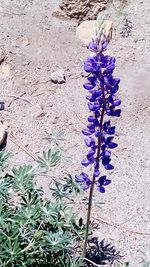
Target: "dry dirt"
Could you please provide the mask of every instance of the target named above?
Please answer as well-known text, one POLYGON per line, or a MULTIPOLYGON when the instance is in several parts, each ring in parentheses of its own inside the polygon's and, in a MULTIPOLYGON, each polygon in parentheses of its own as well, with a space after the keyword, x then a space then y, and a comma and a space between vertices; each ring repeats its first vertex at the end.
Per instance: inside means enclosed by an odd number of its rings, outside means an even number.
MULTIPOLYGON (((81 169, 80 161, 84 157, 86 150, 83 143, 83 137, 80 132, 84 125, 88 111, 85 96, 85 91, 81 88, 84 80, 81 76, 83 72, 83 61, 89 53, 75 35, 76 23, 71 21, 64 21, 56 18, 51 15, 58 8, 59 0, 0 0, 0 46, 6 57, 0 68, 0 100, 4 100, 6 105, 5 111, 0 113, 1 118, 8 123, 13 134, 35 155, 41 155, 43 149, 47 149, 52 146, 43 138, 53 130, 64 131, 65 139, 61 144, 67 155, 72 158, 72 163, 68 164, 60 163, 57 169, 53 169, 49 177, 39 177, 38 183, 44 187, 45 193, 49 197, 49 185, 52 177, 58 179, 69 173, 73 175, 80 173, 81 169), (54 84, 50 81, 50 74, 59 67, 65 69, 66 82, 60 85, 54 84), (20 96, 20 99, 14 99, 11 95, 20 96)), ((150 196, 149 192, 150 184, 150 161, 149 157, 150 143, 149 134, 150 118, 150 11, 149 0, 135 0, 130 2, 124 9, 120 8, 120 3, 116 1, 103 12, 108 19, 112 19, 116 30, 109 48, 117 58, 116 76, 121 78, 120 96, 122 100, 122 117, 116 120, 118 134, 116 138, 119 145, 113 157, 113 162, 116 170, 110 174, 113 182, 108 188, 105 195, 96 194, 97 200, 106 202, 104 206, 98 213, 95 208, 94 217, 102 217, 112 223, 120 224, 120 230, 104 223, 99 223, 98 235, 111 241, 121 250, 127 260, 131 261, 131 266, 139 266, 141 251, 145 252, 150 249, 150 196), (139 232, 144 234, 137 234, 124 229, 127 228, 139 232)), ((7 149, 14 152, 13 164, 33 163, 33 159, 24 151, 12 142, 13 138, 8 138, 8 144, 7 149)))

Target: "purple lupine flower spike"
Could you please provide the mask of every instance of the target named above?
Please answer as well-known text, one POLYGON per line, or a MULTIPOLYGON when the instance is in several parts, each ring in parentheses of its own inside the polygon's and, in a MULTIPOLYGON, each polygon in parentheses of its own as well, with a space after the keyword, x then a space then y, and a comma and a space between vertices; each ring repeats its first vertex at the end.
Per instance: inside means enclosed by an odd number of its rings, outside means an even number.
POLYGON ((84 160, 82 160, 82 165, 85 167, 93 165, 93 176, 91 180, 87 174, 83 172, 80 176, 76 176, 76 181, 83 184, 83 189, 86 190, 91 187, 93 183, 97 185, 98 192, 105 193, 105 187, 111 183, 111 180, 107 179, 106 176, 101 176, 102 170, 103 172, 102 166, 106 170, 111 170, 115 167, 111 163, 111 149, 117 148, 117 144, 114 141, 115 130, 115 126, 111 124, 109 117, 119 117, 121 113, 120 107, 121 101, 116 95, 119 88, 119 84, 120 80, 113 77, 113 72, 115 68, 115 58, 111 56, 104 54, 104 51, 107 49, 108 43, 105 37, 103 35, 101 38, 97 37, 90 42, 88 49, 93 52, 93 56, 88 57, 84 64, 84 70, 89 74, 87 80, 83 85, 84 89, 90 94, 86 98, 88 101, 88 106, 90 113, 87 120, 87 128, 82 130, 82 134, 86 136, 85 143, 89 150, 84 160))

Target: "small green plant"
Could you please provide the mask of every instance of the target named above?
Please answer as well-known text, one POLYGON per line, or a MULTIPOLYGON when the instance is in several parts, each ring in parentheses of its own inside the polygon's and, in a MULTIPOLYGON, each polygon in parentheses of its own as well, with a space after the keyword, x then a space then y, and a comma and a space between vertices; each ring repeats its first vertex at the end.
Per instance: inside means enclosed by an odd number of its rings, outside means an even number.
MULTIPOLYGON (((113 247, 104 244, 104 242, 99 243, 93 254, 92 248, 87 251, 85 260, 81 258, 84 239, 86 230, 83 218, 78 216, 74 210, 75 204, 80 196, 83 198, 83 191, 80 185, 75 180, 73 176, 69 175, 60 181, 62 182, 55 181, 53 186, 50 190, 50 200, 44 200, 42 189, 39 189, 35 181, 40 171, 39 164, 32 168, 31 164, 13 168, 11 171, 3 172, 0 179, 0 263, 0 267, 79 267, 88 266, 93 267, 93 265, 87 261, 92 255, 100 255, 101 262, 112 262, 112 259, 115 259, 117 254, 113 247)), ((51 162, 50 167, 55 166, 58 161, 51 158, 57 158, 55 153, 49 150, 49 155, 44 157, 51 162)), ((8 156, 0 158, 0 165, 7 166, 7 162, 8 156)), ((90 227, 90 235, 92 232, 92 227, 90 227)), ((5 151, 4 155, 9 155, 5 151)))
POLYGON ((59 146, 59 152, 61 156, 61 160, 62 160, 64 164, 68 164, 73 162, 71 157, 62 149, 59 145, 61 141, 64 141, 65 140, 64 136, 64 132, 62 131, 57 130, 53 131, 51 133, 47 133, 47 135, 44 139, 48 140, 51 144, 53 142, 56 146, 57 147, 59 146))
MULTIPOLYGON (((55 183, 53 190, 51 190, 53 198, 53 201, 44 201, 42 197, 43 191, 38 188, 34 180, 35 176, 38 175, 37 168, 29 165, 26 165, 15 168, 13 168, 11 172, 1 177, 0 182, 0 262, 0 266, 7 267, 30 267, 36 266, 37 267, 63 267, 67 266, 74 267, 79 266, 79 258, 74 256, 75 246, 79 247, 85 233, 85 229, 84 225, 80 226, 79 221, 77 219, 72 206, 66 202, 66 193, 70 194, 70 197, 74 197, 81 192, 79 186, 70 175, 62 184, 55 183), (18 200, 18 205, 12 204, 13 193, 18 200), (60 195, 58 192, 61 185, 62 190, 60 195)), ((50 162, 49 166, 55 166, 59 157, 57 153, 49 150, 48 155, 44 154, 44 158, 50 162)), ((6 161, 9 155, 5 152, 1 153, 0 164, 2 166, 6 166, 6 161)))
POLYGON ((61 156, 61 155, 59 150, 53 151, 51 150, 53 149, 49 149, 47 153, 44 150, 43 155, 43 156, 38 158, 38 161, 37 161, 39 164, 41 168, 46 168, 44 169, 49 170, 51 167, 55 167, 59 160, 60 160, 61 156))
POLYGON ((62 131, 57 131, 59 130, 55 131, 57 130, 50 132, 52 133, 47 133, 47 137, 45 139, 51 142, 53 142, 57 145, 60 143, 58 142, 65 140, 64 136, 64 132, 62 131))
POLYGON ((15 191, 22 191, 27 189, 31 189, 33 186, 33 177, 35 176, 34 172, 34 168, 30 165, 23 165, 25 166, 21 166, 18 168, 14 168, 12 169, 12 173, 9 177, 11 178, 11 182, 15 191))

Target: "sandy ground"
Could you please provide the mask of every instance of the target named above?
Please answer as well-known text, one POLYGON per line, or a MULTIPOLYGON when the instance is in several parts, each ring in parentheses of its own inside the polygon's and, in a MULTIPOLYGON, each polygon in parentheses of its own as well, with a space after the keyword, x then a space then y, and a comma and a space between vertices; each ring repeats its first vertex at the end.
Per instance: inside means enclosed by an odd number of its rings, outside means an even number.
MULTIPOLYGON (((1 87, 0 100, 4 100, 6 104, 6 110, 0 113, 1 118, 8 122, 13 133, 23 143, 36 155, 41 155, 42 151, 52 146, 43 138, 53 130, 64 131, 65 139, 61 144, 67 155, 72 158, 72 163, 68 164, 60 163, 57 169, 52 169, 50 178, 40 177, 38 183, 44 187, 45 193, 49 197, 49 185, 52 176, 58 179, 69 173, 73 175, 80 173, 82 169, 80 163, 86 152, 83 142, 83 137, 80 132, 84 125, 88 111, 85 96, 85 91, 81 88, 84 80, 81 76, 83 72, 82 62, 89 53, 75 35, 76 23, 57 19, 52 16, 52 12, 57 8, 59 1, 55 0, 1 0, 0 7, 0 47, 6 55, 5 66, 0 72, 0 83, 1 87), (59 67, 64 68, 66 76, 66 83, 59 85, 53 84, 50 80, 50 74, 59 67), (21 96, 29 100, 32 104, 20 99, 15 100, 10 97, 2 97, 1 94, 21 96)), ((102 217, 112 223, 120 224, 121 229, 99 223, 98 235, 110 241, 125 254, 125 259, 131 261, 131 266, 137 267, 142 251, 150 250, 150 197, 149 193, 150 183, 149 175, 150 165, 149 155, 150 145, 149 136, 150 118, 150 74, 150 9, 149 0, 136 0, 131 2, 121 11, 111 6, 104 12, 113 21, 116 29, 110 49, 117 58, 116 76, 121 78, 120 96, 122 100, 122 117, 116 121, 118 135, 115 139, 120 144, 113 157, 113 162, 116 170, 110 174, 113 182, 108 188, 105 195, 96 194, 97 200, 106 202, 101 211, 95 210, 93 216, 102 217), (123 38, 120 33, 124 24, 124 14, 131 20, 133 26, 130 36, 123 38), (144 234, 137 234, 127 231, 123 227, 140 232, 149 233, 149 236, 144 234)), ((11 160, 13 164, 33 163, 33 159, 15 145, 9 138, 7 149, 13 151, 15 157, 11 160)))

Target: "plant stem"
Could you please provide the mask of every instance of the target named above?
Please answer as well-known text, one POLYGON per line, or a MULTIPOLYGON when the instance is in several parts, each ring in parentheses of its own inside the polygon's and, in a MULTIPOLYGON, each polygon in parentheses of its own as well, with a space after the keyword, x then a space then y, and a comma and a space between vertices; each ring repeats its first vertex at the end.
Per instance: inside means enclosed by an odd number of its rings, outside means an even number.
MULTIPOLYGON (((83 250, 83 259, 85 256, 86 250, 88 239, 89 232, 90 222, 92 207, 93 194, 94 190, 95 182, 96 178, 95 175, 93 175, 92 184, 90 188, 88 203, 87 219, 86 223, 86 227, 85 240, 83 250)), ((96 162, 100 163, 99 162, 100 155, 101 149, 101 134, 98 138, 98 149, 97 151, 96 162)), ((102 127, 105 111, 105 109, 104 106, 101 112, 100 125, 100 131, 102 131, 102 127)), ((103 96, 105 100, 104 88, 103 89, 103 96)))
POLYGON ((86 227, 85 240, 83 250, 83 257, 85 256, 87 244, 89 231, 90 221, 91 216, 92 204, 93 195, 94 187, 95 180, 95 176, 93 176, 92 185, 90 189, 89 195, 88 206, 87 218, 86 227))

